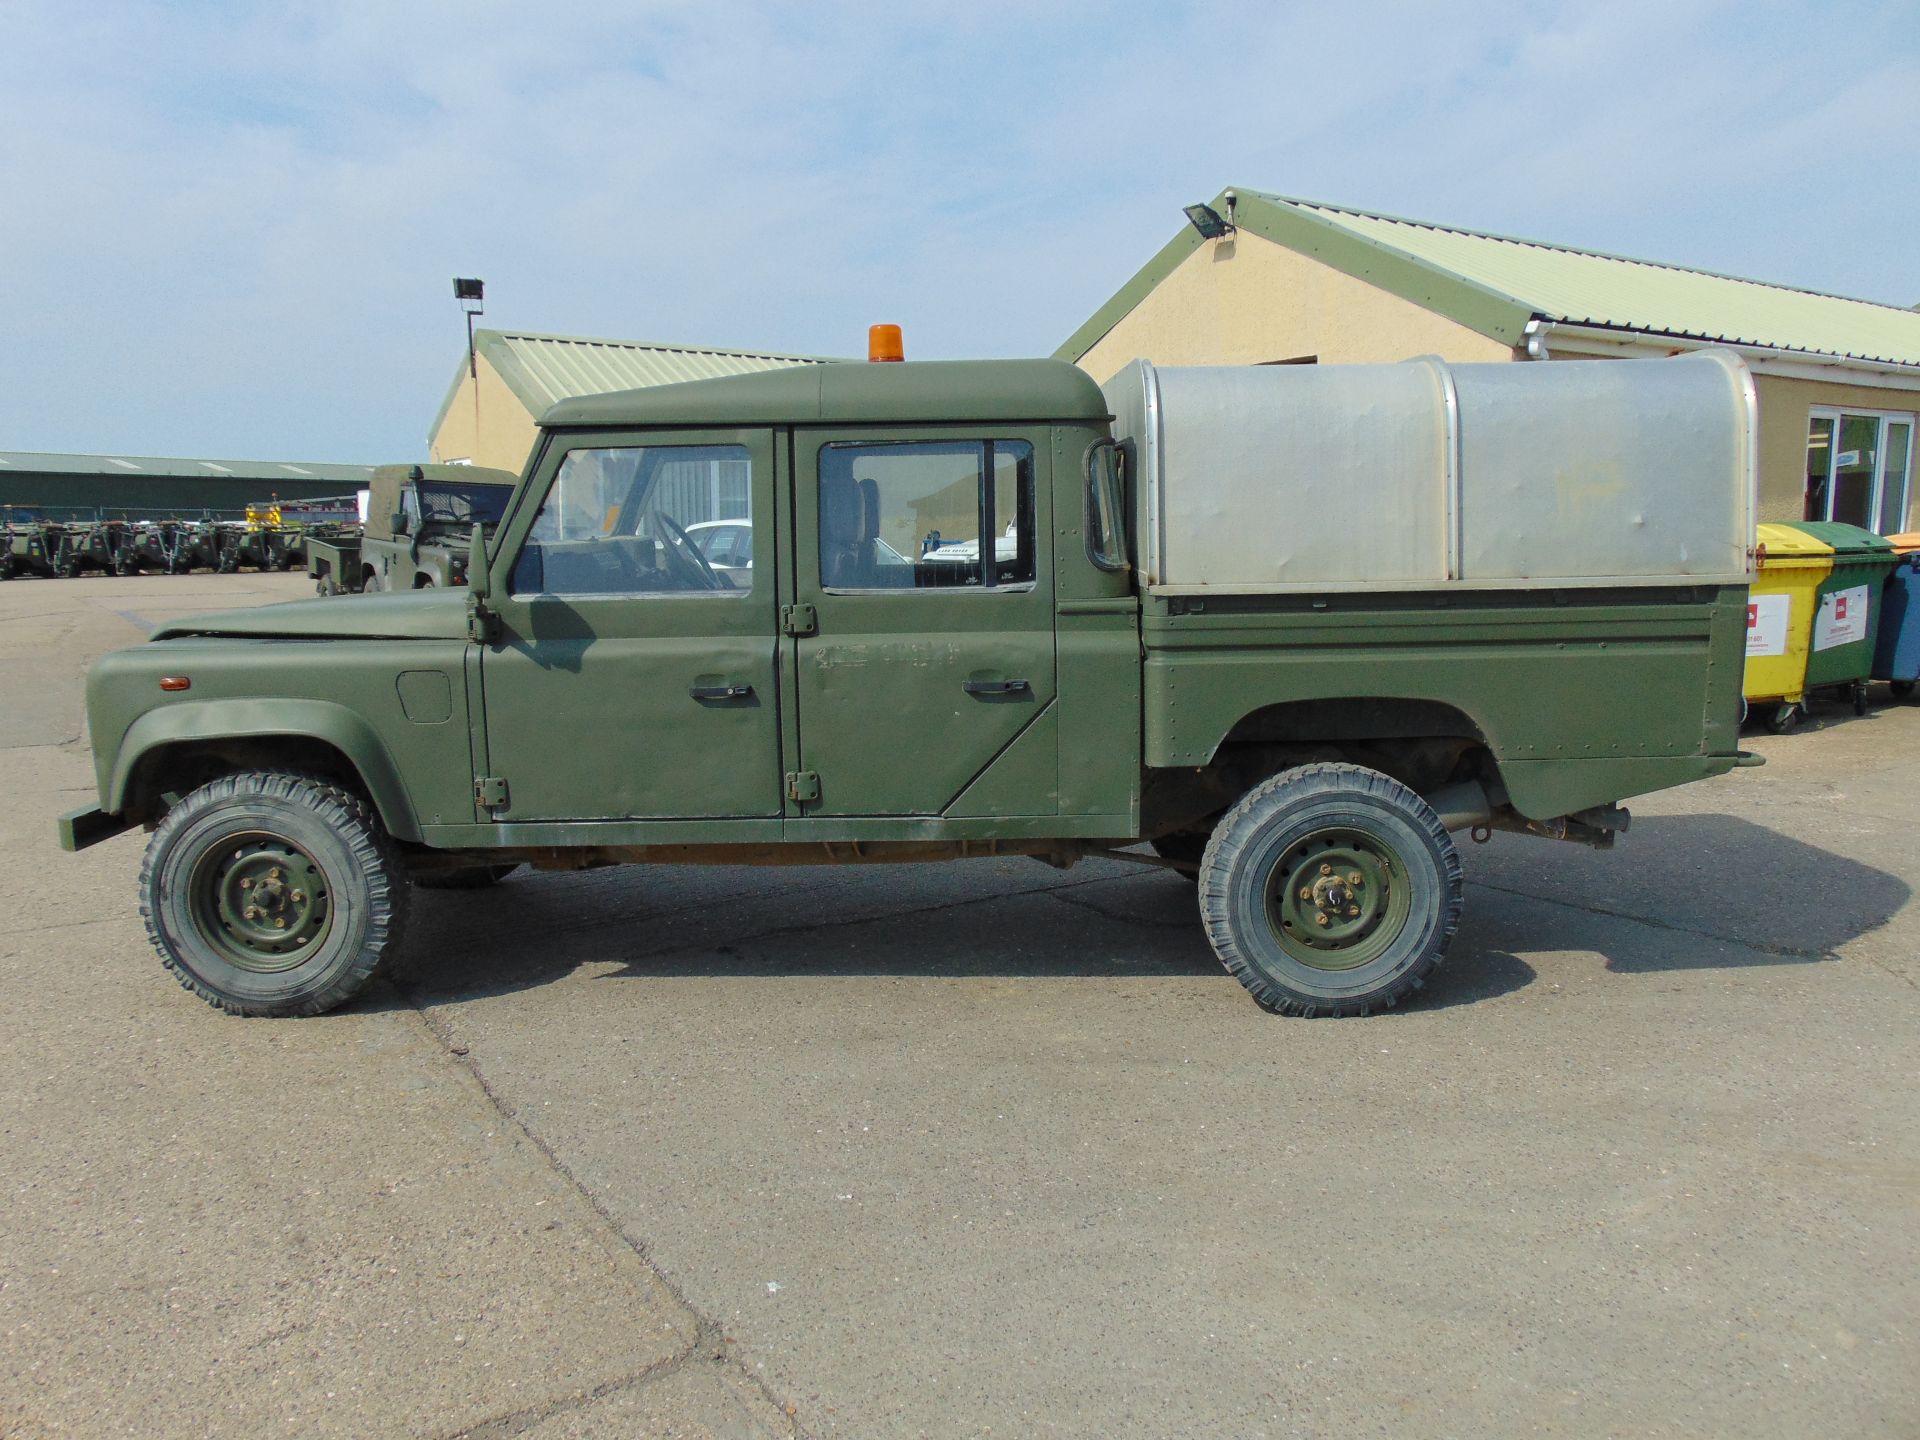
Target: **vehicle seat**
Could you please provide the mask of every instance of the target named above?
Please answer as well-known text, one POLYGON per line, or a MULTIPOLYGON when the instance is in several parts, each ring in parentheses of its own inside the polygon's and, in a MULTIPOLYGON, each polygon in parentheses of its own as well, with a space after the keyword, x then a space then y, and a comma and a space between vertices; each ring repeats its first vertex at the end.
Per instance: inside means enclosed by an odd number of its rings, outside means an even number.
POLYGON ((871 557, 871 543, 861 543, 864 526, 863 498, 858 484, 847 473, 822 473, 820 498, 821 582, 826 587, 858 588, 866 584, 865 571, 871 557))

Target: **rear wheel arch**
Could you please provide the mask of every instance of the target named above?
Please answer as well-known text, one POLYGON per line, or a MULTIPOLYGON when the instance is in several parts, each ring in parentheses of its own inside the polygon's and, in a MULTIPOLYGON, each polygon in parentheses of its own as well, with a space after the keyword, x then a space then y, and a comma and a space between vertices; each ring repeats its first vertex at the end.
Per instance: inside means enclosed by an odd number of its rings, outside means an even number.
POLYGON ((1505 790, 1495 748, 1473 717, 1449 703, 1419 698, 1351 696, 1280 702, 1252 709, 1229 729, 1201 767, 1155 771, 1145 806, 1147 835, 1182 833, 1203 837, 1222 813, 1250 791, 1280 773, 1306 765, 1340 763, 1362 766, 1387 776, 1421 795, 1460 780, 1477 780, 1497 795, 1505 790))

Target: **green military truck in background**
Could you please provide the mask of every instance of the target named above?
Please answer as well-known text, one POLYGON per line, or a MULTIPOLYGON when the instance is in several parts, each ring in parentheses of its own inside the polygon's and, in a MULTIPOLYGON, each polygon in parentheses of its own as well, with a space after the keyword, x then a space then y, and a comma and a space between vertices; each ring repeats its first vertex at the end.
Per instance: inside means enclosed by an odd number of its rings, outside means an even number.
POLYGON ((471 528, 477 523, 491 531, 520 477, 507 472, 472 465, 382 465, 372 474, 361 531, 355 536, 310 536, 305 543, 305 565, 319 595, 446 588, 465 584, 471 528))
POLYGON ((1046 360, 819 366, 569 400, 556 406, 494 529, 473 529, 466 589, 287 604, 171 622, 94 666, 86 691, 99 803, 61 821, 71 850, 139 825, 151 830, 137 893, 160 959, 192 991, 235 1014, 314 1014, 353 997, 402 943, 412 882, 483 884, 519 865, 569 870, 623 863, 866 863, 1019 854, 1060 866, 1114 854, 1195 876, 1199 919, 1224 965, 1273 1011, 1328 1016, 1391 1006, 1418 988, 1446 951, 1463 903, 1455 831, 1505 829, 1607 847, 1628 823, 1619 800, 1735 767, 1753 528, 1754 391, 1737 357, 1703 352, 1660 362, 1162 369, 1138 362, 1102 388, 1075 367, 1046 360), (688 531, 744 521, 751 552, 719 571, 688 531))

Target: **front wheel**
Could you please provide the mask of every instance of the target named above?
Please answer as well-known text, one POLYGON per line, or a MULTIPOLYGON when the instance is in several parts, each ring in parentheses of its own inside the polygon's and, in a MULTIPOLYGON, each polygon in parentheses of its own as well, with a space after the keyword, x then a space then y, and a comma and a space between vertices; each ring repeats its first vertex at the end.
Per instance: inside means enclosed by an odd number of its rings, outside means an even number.
POLYGON ((1200 875, 1200 904, 1210 943, 1228 970, 1269 1010, 1292 1015, 1360 1015, 1391 1006, 1420 987, 1443 957, 1460 920, 1462 885, 1459 857, 1437 813, 1414 792, 1384 774, 1351 764, 1313 764, 1288 771, 1256 787, 1222 818, 1208 844, 1200 875))
POLYGON ((410 896, 397 850, 365 800, 325 780, 296 773, 256 771, 222 777, 198 789, 170 810, 153 835, 140 872, 141 912, 161 961, 183 985, 219 1009, 246 1016, 316 1015, 345 1003, 369 984, 399 944, 410 896))

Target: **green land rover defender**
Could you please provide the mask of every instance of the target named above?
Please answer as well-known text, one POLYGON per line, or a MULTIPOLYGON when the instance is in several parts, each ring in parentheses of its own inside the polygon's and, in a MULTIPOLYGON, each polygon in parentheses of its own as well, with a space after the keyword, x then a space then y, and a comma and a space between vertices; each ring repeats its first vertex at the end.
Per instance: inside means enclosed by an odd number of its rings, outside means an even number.
POLYGON ((1738 358, 1712 351, 1654 362, 1158 369, 1139 361, 1102 387, 1072 365, 1043 361, 822 365, 569 400, 555 406, 499 521, 471 533, 465 587, 291 603, 172 622, 94 666, 86 693, 99 803, 60 822, 69 850, 141 825, 151 832, 137 888, 162 963, 210 1003, 242 1015, 318 1014, 355 996, 400 946, 413 884, 482 885, 519 865, 566 870, 623 863, 862 863, 1023 854, 1060 867, 1099 854, 1175 869, 1197 880, 1197 917, 1223 964, 1269 1009, 1297 1015, 1358 1014, 1405 999, 1444 957, 1463 903, 1454 831, 1500 828, 1607 847, 1628 822, 1619 800, 1735 767, 1753 518, 1753 392, 1738 358))

